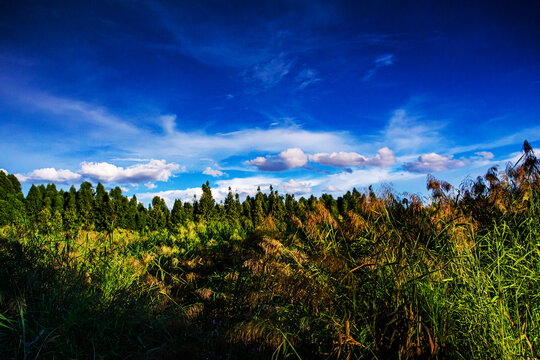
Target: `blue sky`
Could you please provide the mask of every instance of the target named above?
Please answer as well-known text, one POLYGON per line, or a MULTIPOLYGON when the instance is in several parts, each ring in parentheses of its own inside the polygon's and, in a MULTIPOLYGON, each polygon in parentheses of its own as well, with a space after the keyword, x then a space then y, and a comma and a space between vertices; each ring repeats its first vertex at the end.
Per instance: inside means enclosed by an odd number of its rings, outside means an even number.
POLYGON ((63 189, 86 180, 103 182, 107 187, 122 186, 126 195, 148 202, 156 193, 170 202, 173 198, 190 199, 208 179, 217 198, 222 198, 230 187, 244 196, 272 185, 282 193, 338 195, 354 187, 389 184, 398 192, 425 193, 426 173, 458 185, 464 178, 482 175, 491 165, 503 166, 514 158, 526 138, 534 146, 540 145, 540 25, 536 16, 540 11, 539 2, 429 2, 368 1, 364 2, 314 1, 199 1, 138 1, 0 1, 0 168, 17 175, 26 191, 32 183, 54 182, 63 189))

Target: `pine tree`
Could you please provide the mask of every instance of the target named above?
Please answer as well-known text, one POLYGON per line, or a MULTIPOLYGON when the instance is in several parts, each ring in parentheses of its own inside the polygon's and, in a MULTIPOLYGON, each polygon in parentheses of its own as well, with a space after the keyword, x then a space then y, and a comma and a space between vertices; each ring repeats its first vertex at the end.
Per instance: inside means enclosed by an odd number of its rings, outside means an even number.
POLYGON ((143 204, 139 203, 137 206, 136 225, 136 227, 138 231, 142 232, 146 229, 147 223, 147 211, 143 204))
POLYGON ((124 223, 125 224, 125 228, 133 230, 137 228, 137 224, 136 220, 137 216, 137 206, 138 204, 137 199, 135 195, 133 195, 131 199, 129 201, 128 207, 127 216, 124 223))
POLYGON ((34 185, 32 185, 27 195, 26 200, 26 207, 27 213, 30 219, 34 219, 41 210, 42 208, 42 195, 39 188, 34 185))
POLYGON ((174 227, 181 224, 184 224, 185 220, 185 215, 184 208, 180 199, 175 199, 175 200, 171 213, 171 217, 170 222, 172 227, 174 227))
POLYGON ((93 217, 94 223, 97 229, 101 231, 110 231, 112 226, 112 215, 113 217, 112 205, 108 194, 101 182, 98 182, 96 189, 96 193, 93 204, 93 217))
POLYGON ((77 206, 78 218, 82 225, 87 228, 93 224, 92 214, 93 206, 94 194, 92 184, 86 181, 81 184, 77 196, 76 200, 77 206))
POLYGON ((229 191, 227 196, 224 202, 224 207, 227 218, 233 221, 237 220, 240 214, 239 210, 237 207, 237 202, 235 199, 234 195, 233 195, 231 187, 228 188, 229 191))
POLYGON ((11 225, 20 228, 25 224, 26 216, 26 210, 24 204, 24 196, 21 191, 21 187, 17 178, 11 174, 7 175, 2 171, 0 171, 0 226, 5 225, 11 225))
POLYGON ((260 189, 260 187, 258 187, 257 192, 254 203, 254 206, 252 210, 252 220, 255 226, 257 226, 261 224, 265 216, 264 203, 264 198, 262 193, 260 189))
POLYGON ((197 211, 196 216, 197 214, 197 219, 202 219, 207 220, 213 218, 215 214, 215 202, 213 198, 210 186, 208 181, 202 185, 202 190, 203 194, 202 194, 198 204, 197 211))

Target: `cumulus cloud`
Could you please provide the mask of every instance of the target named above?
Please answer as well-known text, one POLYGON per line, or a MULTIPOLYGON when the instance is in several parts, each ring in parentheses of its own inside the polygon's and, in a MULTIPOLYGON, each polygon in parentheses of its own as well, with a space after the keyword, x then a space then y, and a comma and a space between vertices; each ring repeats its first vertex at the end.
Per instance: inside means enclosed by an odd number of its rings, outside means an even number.
POLYGON ((81 177, 81 175, 65 169, 45 168, 37 169, 25 175, 21 174, 16 174, 17 178, 22 182, 50 182, 63 183, 75 181, 79 180, 81 177))
POLYGON ((152 160, 145 164, 139 164, 124 168, 105 162, 85 162, 81 163, 81 167, 80 174, 97 181, 123 183, 137 183, 161 181, 166 181, 171 177, 173 172, 180 169, 179 165, 175 163, 168 163, 164 160, 152 160))
POLYGON ((319 163, 323 165, 338 167, 361 166, 367 166, 386 167, 395 163, 395 157, 393 151, 387 147, 379 149, 375 157, 369 158, 354 152, 343 152, 323 153, 319 153, 309 156, 310 161, 319 163))
POLYGON ((221 171, 216 169, 212 169, 211 167, 207 167, 203 172, 203 174, 212 176, 213 177, 219 177, 225 175, 227 174, 221 171))
POLYGON ((405 163, 404 169, 412 172, 423 173, 433 172, 438 171, 443 171, 463 166, 467 163, 462 160, 453 159, 453 155, 449 155, 445 156, 434 153, 427 153, 429 154, 424 154, 418 157, 417 161, 405 163))
POLYGON ((252 160, 246 162, 246 164, 256 166, 259 170, 268 171, 282 171, 293 168, 302 167, 307 163, 308 157, 300 148, 291 148, 282 152, 278 155, 274 156, 258 157, 252 160))

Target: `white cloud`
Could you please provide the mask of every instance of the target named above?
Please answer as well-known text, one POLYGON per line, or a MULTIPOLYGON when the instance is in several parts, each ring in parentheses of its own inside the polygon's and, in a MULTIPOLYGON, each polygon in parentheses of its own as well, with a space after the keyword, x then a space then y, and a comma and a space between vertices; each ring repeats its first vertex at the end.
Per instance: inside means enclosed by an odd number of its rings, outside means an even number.
POLYGON ((422 174, 417 174, 401 171, 393 171, 389 168, 371 168, 369 169, 356 169, 351 172, 343 172, 329 175, 321 179, 319 185, 326 191, 342 193, 352 189, 354 187, 358 188, 381 183, 399 181, 405 181, 425 176, 422 174))
POLYGON ((248 74, 249 78, 257 81, 261 83, 266 87, 271 87, 277 85, 289 72, 294 62, 286 58, 285 54, 282 53, 277 57, 265 63, 259 64, 254 66, 252 70, 248 74))
POLYGON ((335 192, 340 191, 337 188, 331 185, 329 185, 325 187, 324 190, 330 192, 335 192))
POLYGON ((4 172, 7 176, 8 174, 7 170, 0 168, 0 172, 4 172))
POLYGON ((139 164, 124 168, 105 162, 85 162, 81 163, 81 167, 80 174, 97 181, 124 183, 136 183, 160 181, 166 181, 171 177, 173 172, 180 169, 179 165, 175 163, 168 163, 164 160, 152 160, 145 164, 139 164))
POLYGON ((176 125, 175 120, 176 122, 176 117, 175 113, 170 115, 164 115, 160 117, 161 122, 163 129, 166 134, 171 134, 175 131, 176 125))
POLYGON ((486 151, 481 151, 479 152, 475 152, 475 155, 481 156, 482 160, 489 160, 494 158, 494 154, 490 152, 486 151))
MULTIPOLYGON (((312 187, 318 185, 318 180, 298 180, 291 179, 287 181, 277 178, 265 176, 252 176, 254 177, 238 178, 216 181, 215 185, 211 188, 213 197, 217 201, 224 200, 228 194, 230 186, 233 193, 237 193, 242 200, 247 196, 254 197, 257 193, 257 188, 264 192, 268 192, 270 185, 281 193, 286 193, 302 195, 311 193, 312 187)), ((156 192, 140 193, 136 195, 138 199, 145 200, 151 200, 154 196, 158 196, 164 199, 169 207, 172 207, 175 199, 179 199, 184 202, 193 200, 195 194, 199 199, 202 193, 201 188, 189 188, 187 189, 171 190, 156 192)))
POLYGON ((207 167, 203 172, 203 174, 212 176, 213 177, 219 177, 225 175, 227 174, 221 171, 216 169, 212 169, 211 167, 207 167))
POLYGON ((421 149, 433 148, 440 145, 441 137, 438 131, 443 126, 440 124, 419 124, 418 118, 408 115, 407 111, 403 109, 395 110, 383 134, 385 143, 389 145, 398 152, 406 151, 407 152, 414 152, 418 153, 421 149))
POLYGON ((396 59, 394 54, 385 54, 380 56, 375 59, 374 63, 379 66, 389 66, 394 64, 396 59))
POLYGON ((285 193, 298 195, 302 195, 311 193, 312 189, 313 182, 309 181, 297 181, 291 178, 289 181, 279 184, 278 189, 285 193))
POLYGON ((213 188, 212 191, 216 199, 224 199, 228 193, 228 188, 230 187, 234 193, 238 193, 241 198, 245 198, 247 196, 255 196, 257 192, 257 188, 260 187, 263 191, 269 188, 270 184, 276 187, 283 181, 281 179, 267 176, 252 176, 254 177, 236 178, 216 181, 216 189, 213 188))
POLYGON ((409 171, 414 172, 421 173, 425 173, 439 171, 443 171, 463 166, 467 163, 462 160, 453 159, 453 155, 446 156, 433 153, 427 153, 429 154, 424 154, 418 157, 417 161, 406 163, 404 164, 404 168, 409 171))
POLYGON ((26 175, 16 174, 18 179, 23 182, 52 182, 61 183, 77 181, 81 178, 81 175, 70 171, 71 170, 61 169, 57 170, 54 168, 43 168, 34 170, 26 175))
POLYGON ((151 190, 157 187, 157 185, 156 185, 152 182, 148 182, 143 185, 148 189, 151 190))
POLYGON ((121 132, 126 135, 133 135, 139 133, 139 130, 133 125, 110 113, 105 107, 78 100, 60 97, 41 92, 29 94, 21 100, 29 102, 35 107, 51 113, 60 115, 64 117, 68 116, 75 121, 80 122, 87 122, 94 126, 100 126, 117 132, 121 132))
POLYGON ((252 160, 246 162, 246 164, 256 166, 259 170, 268 171, 282 171, 293 168, 300 167, 304 166, 307 162, 308 158, 306 154, 299 148, 291 148, 281 152, 278 156, 258 157, 252 160))
POLYGON ((336 167, 361 166, 369 166, 386 167, 395 163, 395 157, 393 151, 386 147, 385 147, 378 150, 377 154, 374 158, 369 158, 354 152, 324 153, 319 153, 309 156, 310 161, 319 163, 325 165, 336 167))
POLYGON ((137 158, 114 158, 110 160, 113 161, 118 161, 135 162, 147 162, 152 160, 153 159, 137 158))
POLYGON ((65 97, 61 97, 29 89, 14 89, 12 96, 21 104, 46 115, 46 119, 60 119, 67 124, 63 130, 66 141, 61 144, 46 143, 57 148, 49 149, 39 145, 43 139, 41 134, 34 134, 26 141, 38 148, 29 151, 27 146, 17 150, 35 158, 35 152, 49 153, 52 149, 67 154, 73 149, 80 149, 82 137, 91 147, 87 145, 80 150, 91 150, 93 158, 104 159, 110 158, 109 148, 122 149, 121 153, 115 154, 113 161, 134 161, 141 162, 156 158, 169 159, 182 158, 183 163, 193 169, 200 169, 200 158, 211 158, 218 162, 232 156, 245 154, 247 150, 268 153, 275 153, 284 149, 297 147, 309 152, 358 151, 358 141, 348 131, 322 131, 303 129, 296 124, 289 122, 267 128, 242 128, 237 131, 225 133, 208 133, 202 130, 187 131, 179 129, 175 124, 176 119, 174 113, 158 117, 142 116, 143 120, 151 120, 152 124, 160 124, 162 131, 155 131, 154 127, 142 126, 141 119, 135 119, 117 114, 106 108, 93 103, 65 97), (138 138, 146 141, 134 141, 138 138))
POLYGON ((394 54, 384 54, 379 56, 374 60, 373 65, 367 72, 362 79, 363 81, 367 81, 373 77, 377 72, 380 68, 392 65, 395 63, 396 58, 394 54))
POLYGON ((189 188, 182 190, 170 190, 157 192, 147 193, 140 193, 136 194, 137 199, 142 200, 146 200, 150 202, 156 195, 164 200, 165 200, 167 206, 171 209, 174 204, 175 199, 179 199, 183 202, 192 202, 195 194, 199 199, 202 194, 202 188, 189 188))
POLYGON ((523 143, 524 139, 527 139, 531 144, 531 142, 540 140, 540 125, 535 127, 531 127, 520 130, 514 133, 507 134, 507 135, 501 138, 495 139, 490 139, 486 142, 463 146, 457 146, 449 150, 454 153, 458 153, 472 151, 482 149, 492 149, 499 148, 505 146, 511 145, 515 145, 519 148, 523 143))
POLYGON ((308 86, 321 80, 321 79, 317 77, 317 72, 314 70, 309 68, 305 68, 297 75, 295 79, 298 84, 297 89, 300 90, 304 89, 308 86))

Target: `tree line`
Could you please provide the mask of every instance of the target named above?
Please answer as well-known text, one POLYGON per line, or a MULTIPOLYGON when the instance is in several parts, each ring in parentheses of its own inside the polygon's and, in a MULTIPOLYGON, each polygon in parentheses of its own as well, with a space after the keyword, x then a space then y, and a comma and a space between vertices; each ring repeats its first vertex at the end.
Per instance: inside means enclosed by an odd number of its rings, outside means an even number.
MULTIPOLYGON (((191 202, 183 202, 179 199, 175 200, 172 209, 168 208, 164 200, 156 195, 147 207, 137 200, 136 196, 126 197, 118 186, 109 191, 100 183, 94 188, 92 183, 84 181, 77 190, 73 185, 68 191, 58 190, 55 183, 32 185, 26 197, 22 192, 20 183, 15 175, 0 171, 0 226, 10 225, 17 230, 36 230, 42 233, 61 231, 74 234, 79 230, 111 231, 118 228, 143 232, 167 229, 172 230, 191 223, 218 221, 228 225, 239 226, 249 232, 270 219, 278 231, 296 229, 296 223, 305 221, 306 217, 320 206, 325 207, 332 218, 338 221, 349 221, 352 213, 368 216, 370 206, 384 201, 385 206, 402 211, 417 211, 424 207, 418 196, 411 194, 400 197, 388 191, 378 197, 370 186, 368 191, 361 193, 355 188, 336 198, 329 194, 324 194, 318 198, 314 196, 297 198, 292 194, 281 195, 270 186, 269 192, 262 192, 259 186, 255 196, 247 196, 244 201, 230 189, 223 202, 215 202, 209 182, 202 184, 202 195, 191 202)), ((503 172, 494 167, 490 168, 484 176, 466 180, 457 188, 430 175, 427 176, 427 190, 431 192, 431 205, 444 204, 459 207, 462 211, 469 212, 480 222, 489 222, 495 212, 504 212, 538 195, 540 180, 539 161, 529 143, 525 141, 523 147, 523 155, 516 164, 508 164, 503 172)))
POLYGON ((335 218, 345 215, 348 211, 358 209, 366 199, 366 195, 355 189, 336 199, 331 195, 325 194, 318 198, 314 196, 297 198, 292 194, 281 195, 270 186, 269 193, 262 192, 259 186, 255 196, 247 196, 243 202, 237 193, 233 193, 230 187, 227 197, 221 202, 215 202, 209 182, 202 185, 202 195, 191 202, 182 202, 179 198, 174 201, 173 207, 169 210, 163 198, 155 196, 147 207, 137 200, 135 194, 130 198, 126 197, 118 186, 108 191, 101 182, 94 188, 93 184, 87 181, 83 182, 77 190, 74 185, 67 191, 57 189, 54 183, 35 185, 31 186, 25 198, 16 175, 0 172, 0 226, 10 225, 14 227, 37 230, 43 233, 49 233, 57 231, 75 231, 81 229, 103 231, 111 231, 117 228, 135 230, 142 232, 166 229, 172 230, 179 225, 185 225, 189 222, 218 221, 239 225, 248 230, 257 226, 270 217, 279 229, 285 229, 294 219, 301 219, 306 212, 314 208, 318 202, 323 203, 335 218))

